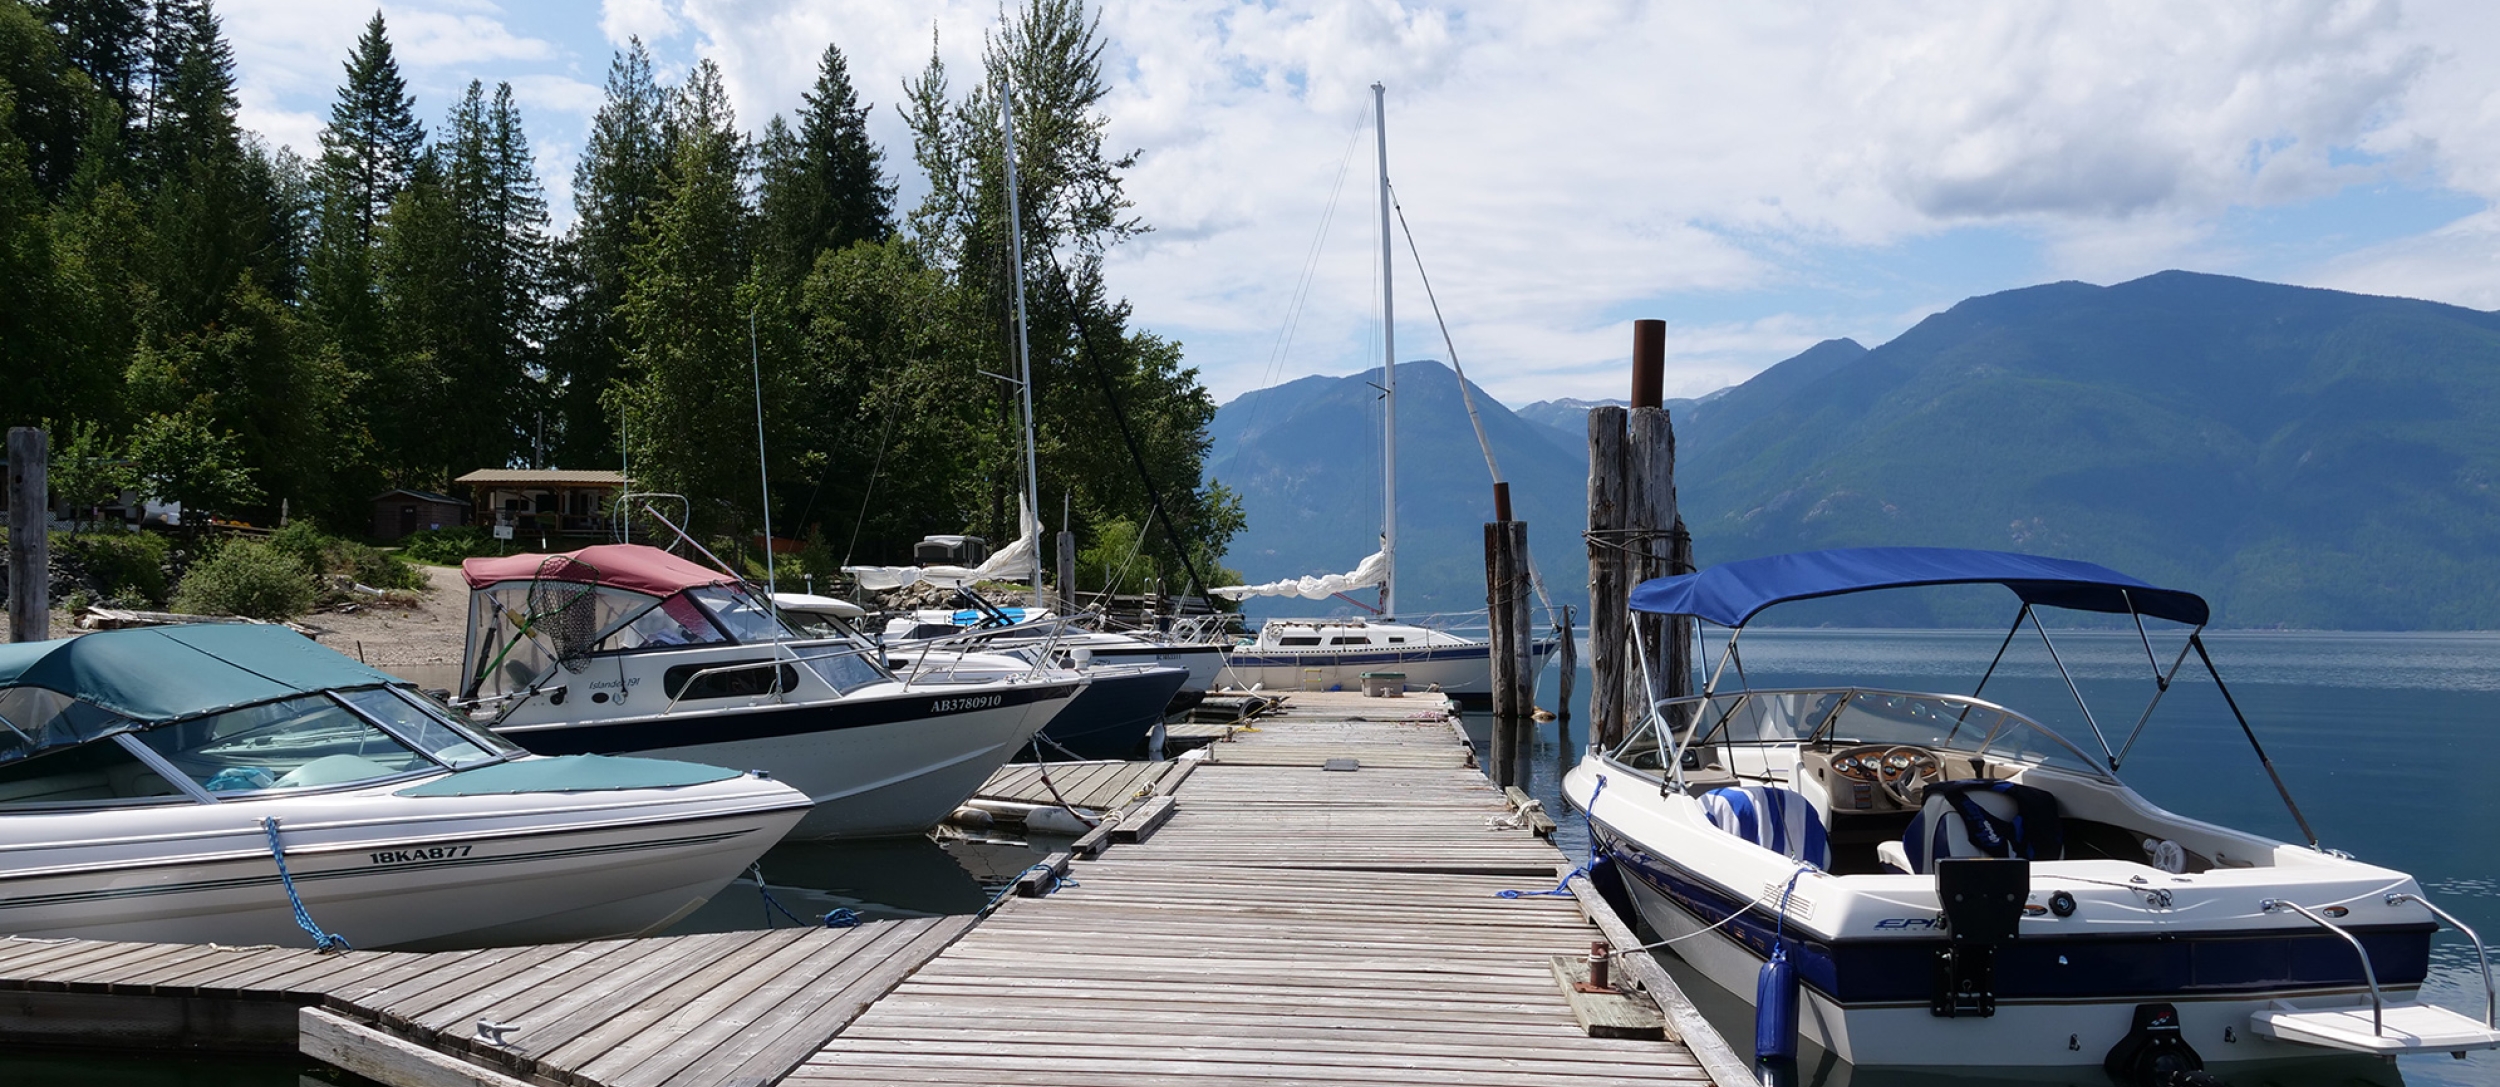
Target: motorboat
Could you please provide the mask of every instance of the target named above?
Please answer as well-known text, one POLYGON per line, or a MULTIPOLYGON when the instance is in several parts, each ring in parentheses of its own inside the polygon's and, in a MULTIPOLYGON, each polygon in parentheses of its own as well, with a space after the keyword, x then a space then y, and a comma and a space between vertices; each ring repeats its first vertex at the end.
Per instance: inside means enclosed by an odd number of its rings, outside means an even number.
POLYGON ((958 587, 958 598, 968 606, 957 610, 923 609, 889 619, 881 633, 887 645, 969 638, 988 651, 1028 656, 1046 652, 1062 663, 1088 671, 1097 665, 1181 668, 1187 675, 1163 710, 1163 715, 1186 712, 1221 684, 1231 646, 1222 640, 1181 638, 1153 630, 1117 631, 1098 629, 1103 617, 1090 612, 1064 618, 1050 609, 995 605, 968 587, 958 587))
POLYGON ((463 721, 404 682, 328 650, 280 625, 188 624, 0 646, 0 932, 20 937, 337 946, 427 949, 627 937, 655 932, 693 911, 782 837, 809 807, 789 786, 731 769, 645 759, 531 756, 463 721))
POLYGON ((2420 998, 2442 912, 2410 875, 2322 847, 2225 686, 2222 694, 2307 841, 2287 843, 2181 816, 2150 803, 2117 775, 2190 656, 2221 686, 2201 631, 2210 618, 2205 600, 2088 563, 2010 553, 1921 548, 1863 548, 1772 556, 1643 583, 1630 595, 1632 609, 1723 626, 1729 637, 1699 696, 1656 701, 1622 742, 1570 770, 1563 791, 1588 817, 1596 864, 1675 953, 1761 1013, 1856 1067, 2033 1067, 2101 1064, 2122 1083, 2154 1083, 2207 1065, 2350 1053, 2384 1055, 2500 1048, 2490 1008, 2478 1020, 2420 998), (2112 742, 2067 676, 2091 735, 2077 739, 1983 696, 2005 647, 1970 695, 1859 688, 1720 689, 1747 622, 1780 602, 1901 587, 2000 584, 2021 601, 2006 646, 2028 621, 2058 661, 2037 611, 2049 607, 2122 617, 2142 639, 2154 695, 2130 732, 2112 742))
MULTIPOLYGON (((1425 626, 1359 618, 1277 619, 1265 621, 1255 635, 1233 646, 1225 666, 1222 683, 1231 688, 1291 691, 1361 689, 1365 673, 1398 673, 1405 689, 1437 690, 1470 707, 1488 705, 1491 697, 1490 643, 1425 626)), ((1532 639, 1532 674, 1560 644, 1553 637, 1532 639)))
MULTIPOLYGON (((881 645, 885 666, 906 684, 929 686, 995 682, 1025 673, 1054 670, 1083 674, 1088 687, 1044 727, 1032 752, 1036 758, 1125 759, 1152 752, 1152 735, 1195 674, 1187 669, 1151 663, 1124 663, 1139 658, 1128 655, 1095 655, 1079 633, 1069 634, 1048 627, 996 645, 989 631, 961 628, 950 622, 923 624, 934 629, 932 638, 888 640, 881 645)), ((854 625, 866 612, 844 600, 783 592, 773 598, 786 623, 812 636, 869 641, 854 625)))
POLYGON ((499 733, 528 750, 546 754, 632 753, 765 771, 807 795, 816 805, 790 833, 793 838, 850 838, 918 834, 943 819, 1085 689, 1084 676, 1034 671, 951 685, 909 684, 890 673, 873 646, 796 637, 741 579, 655 547, 606 543, 567 553, 467 559, 462 572, 472 590, 461 702, 499 733))

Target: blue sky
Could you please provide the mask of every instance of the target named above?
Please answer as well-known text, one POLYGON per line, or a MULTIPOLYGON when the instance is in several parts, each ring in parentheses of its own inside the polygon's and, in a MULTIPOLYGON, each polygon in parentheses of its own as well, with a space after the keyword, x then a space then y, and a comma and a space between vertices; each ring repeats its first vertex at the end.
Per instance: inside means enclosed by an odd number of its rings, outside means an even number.
MULTIPOLYGON (((1349 373, 1378 363, 1369 83, 1388 84, 1392 175, 1469 375, 1507 401, 1622 395, 1631 318, 1670 322, 1670 394, 1691 396, 1734 382, 1829 336, 1876 345, 1959 298, 2059 279, 2112 283, 2172 267, 2500 308, 2500 5, 2382 1, 1824 5, 1600 2, 1497 3, 1139 0, 1103 9, 1115 93, 1106 108, 1113 145, 1142 152, 1127 191, 1154 232, 1115 253, 1111 273, 1144 327, 1180 341, 1220 398, 1307 373, 1349 373)), ((676 0, 516 3, 416 0, 381 4, 424 118, 437 120, 469 79, 513 82, 558 211, 613 48, 639 33, 673 78, 700 56, 722 64, 743 125, 795 108, 826 42, 842 45, 908 201, 918 187, 893 101, 936 46, 961 81, 971 76, 997 4, 676 0)), ((224 0, 218 7, 236 47, 247 127, 309 152, 368 7, 292 0, 224 0)), ((1401 243, 1399 355, 1447 357, 1401 243)))

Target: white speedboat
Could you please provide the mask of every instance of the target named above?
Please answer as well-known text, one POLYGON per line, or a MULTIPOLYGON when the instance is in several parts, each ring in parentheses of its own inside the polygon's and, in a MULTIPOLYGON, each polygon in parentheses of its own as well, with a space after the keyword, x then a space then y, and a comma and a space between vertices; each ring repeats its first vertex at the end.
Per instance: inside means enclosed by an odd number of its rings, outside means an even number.
MULTIPOLYGON (((902 631, 928 631, 927 638, 889 638, 879 646, 886 665, 905 684, 924 686, 988 683, 1043 671, 1082 676, 1088 686, 1040 732, 1035 756, 1109 760, 1159 755, 1149 738, 1197 673, 1177 667, 1132 662, 1152 659, 1134 654, 1096 654, 1087 638, 1108 637, 1047 622, 991 629, 958 627, 952 623, 901 619, 902 631)), ((852 624, 866 613, 848 602, 810 595, 782 593, 773 597, 784 622, 811 635, 869 644, 870 640, 852 624)))
MULTIPOLYGON (((2165 812, 2116 776, 2152 707, 2114 751, 2094 724, 2095 755, 2030 717, 1977 697, 1854 688, 1718 691, 1716 673, 1702 696, 1663 702, 1614 750, 1594 754, 1567 774, 1564 793, 1588 815, 1594 846, 1644 920, 1702 973, 1832 1054, 1857 1066, 2005 1068, 2101 1064, 2124 1083, 2155 1083, 2205 1064, 2316 1056, 2335 1051, 2381 1055, 2500 1048, 2488 1011, 2480 1021, 2419 999, 2440 914, 2412 877, 2317 846, 2276 841, 2165 812)), ((2143 636, 2156 691, 2167 691, 2191 651, 2220 685, 2200 636, 2206 602, 2086 563, 1993 552, 1914 548, 1870 548, 1775 556, 1647 582, 1632 593, 1633 609, 1702 619, 1731 630, 1722 673, 1748 620, 1781 601, 1910 586, 2001 583, 2022 599, 2015 631, 2040 607, 2077 609, 2187 627, 2166 673, 2143 636)))
POLYGON ((472 589, 462 699, 514 743, 544 754, 632 753, 761 770, 805 793, 816 806, 790 833, 793 838, 858 838, 921 833, 945 817, 1084 689, 1083 676, 1031 672, 984 682, 942 686, 905 684, 888 672, 871 646, 795 638, 737 579, 655 548, 611 543, 567 553, 467 560, 462 571, 472 589))
POLYGON ((926 609, 889 620, 882 632, 888 646, 912 641, 955 640, 970 631, 984 651, 1025 654, 1046 648, 1058 661, 1083 669, 1096 664, 1181 668, 1187 675, 1165 711, 1176 713, 1190 708, 1221 684, 1231 646, 1221 641, 1180 639, 1148 631, 1126 632, 1098 630, 1079 624, 1090 617, 1064 618, 1049 610, 994 605, 965 588, 960 595, 973 606, 953 611, 926 609))
POLYGON ((458 721, 407 685, 276 626, 205 624, 112 632, 0 647, 0 934, 167 942, 300 943, 318 935, 299 916, 361 948, 439 948, 631 936, 656 931, 695 909, 786 833, 808 806, 794 789, 733 770, 645 759, 535 758, 458 721))

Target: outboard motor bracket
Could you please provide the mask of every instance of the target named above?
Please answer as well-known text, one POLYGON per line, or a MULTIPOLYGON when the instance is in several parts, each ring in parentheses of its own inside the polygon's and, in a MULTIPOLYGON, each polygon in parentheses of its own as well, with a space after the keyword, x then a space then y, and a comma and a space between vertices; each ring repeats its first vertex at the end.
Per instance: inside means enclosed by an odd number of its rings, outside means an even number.
POLYGON ((1946 919, 1949 936, 1947 948, 1937 952, 1931 1015, 1944 1018, 1992 1017, 1995 1009, 1994 956, 1998 944, 2017 938, 2029 890, 2029 861, 2021 858, 1945 858, 1935 864, 1936 891, 1946 919))

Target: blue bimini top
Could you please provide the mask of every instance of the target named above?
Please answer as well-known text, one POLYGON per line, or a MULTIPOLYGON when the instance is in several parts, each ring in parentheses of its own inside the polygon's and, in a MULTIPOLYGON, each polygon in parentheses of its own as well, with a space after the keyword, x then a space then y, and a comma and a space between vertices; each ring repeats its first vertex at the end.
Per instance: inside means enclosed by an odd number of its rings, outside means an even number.
POLYGON ((1764 609, 1778 603, 1892 588, 1991 583, 2004 585, 2029 605, 2118 614, 2134 614, 2202 627, 2211 617, 2207 603, 2195 594, 2158 587, 2093 563, 1997 551, 1909 547, 1869 547, 1794 553, 1726 563, 1693 574, 1654 579, 1638 585, 1629 597, 1632 610, 1659 614, 1691 615, 1722 626, 1739 628, 1764 609))

